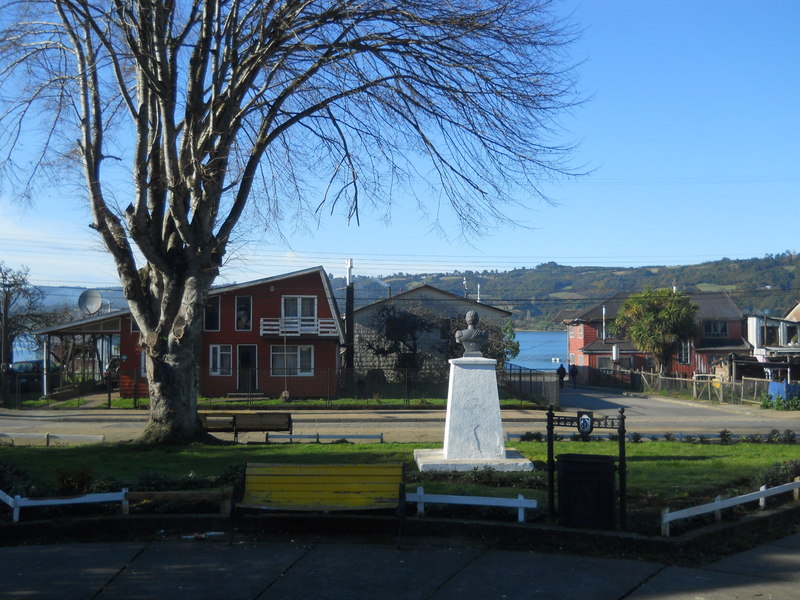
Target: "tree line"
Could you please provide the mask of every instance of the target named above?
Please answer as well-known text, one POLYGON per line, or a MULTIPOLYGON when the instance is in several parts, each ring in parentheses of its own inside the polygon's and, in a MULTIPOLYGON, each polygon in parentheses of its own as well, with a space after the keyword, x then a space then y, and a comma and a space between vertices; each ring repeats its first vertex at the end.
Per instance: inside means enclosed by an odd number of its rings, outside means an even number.
MULTIPOLYGON (((479 285, 482 302, 511 311, 516 329, 551 329, 561 327, 552 320, 560 310, 585 308, 621 292, 635 293, 650 289, 675 289, 687 294, 722 291, 728 293, 744 313, 751 314, 766 314, 781 318, 800 301, 800 258, 795 252, 788 252, 756 258, 733 260, 727 258, 693 265, 673 266, 617 267, 567 266, 549 262, 534 267, 500 271, 494 270, 415 274, 396 274, 384 277, 358 276, 354 278, 356 307, 426 284, 476 300, 479 285)), ((333 284, 338 296, 344 297, 345 279, 333 278, 333 284)))

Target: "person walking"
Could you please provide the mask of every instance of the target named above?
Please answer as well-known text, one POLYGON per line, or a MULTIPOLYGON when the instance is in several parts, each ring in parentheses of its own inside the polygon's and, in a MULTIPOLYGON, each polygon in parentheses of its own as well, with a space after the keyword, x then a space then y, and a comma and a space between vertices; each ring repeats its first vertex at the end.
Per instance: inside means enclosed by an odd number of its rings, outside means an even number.
POLYGON ((556 371, 558 376, 559 382, 559 387, 563 389, 563 386, 564 380, 567 374, 567 372, 563 364, 564 363, 561 363, 556 371))
POLYGON ((573 389, 575 389, 577 385, 577 379, 579 374, 579 370, 577 366, 573 363, 571 363, 569 369, 569 375, 572 385, 573 389))

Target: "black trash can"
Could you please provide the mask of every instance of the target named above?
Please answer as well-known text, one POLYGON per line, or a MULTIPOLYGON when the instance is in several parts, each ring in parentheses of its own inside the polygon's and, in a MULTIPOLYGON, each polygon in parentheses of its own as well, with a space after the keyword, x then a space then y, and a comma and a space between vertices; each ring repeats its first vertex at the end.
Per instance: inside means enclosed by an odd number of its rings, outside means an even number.
POLYGON ((570 527, 581 527, 599 529, 613 529, 615 521, 615 504, 614 457, 602 455, 561 454, 556 457, 557 461, 559 521, 562 525, 570 527))

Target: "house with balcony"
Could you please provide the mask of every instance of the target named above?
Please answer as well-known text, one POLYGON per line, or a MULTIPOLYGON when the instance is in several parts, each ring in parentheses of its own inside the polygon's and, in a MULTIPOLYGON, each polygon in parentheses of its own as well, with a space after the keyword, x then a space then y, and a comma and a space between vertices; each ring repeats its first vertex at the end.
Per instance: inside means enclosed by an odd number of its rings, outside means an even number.
MULTIPOLYGON (((255 394, 275 398, 287 393, 289 397, 327 397, 336 392, 341 347, 344 341, 341 319, 327 273, 321 266, 249 282, 215 287, 209 291, 204 317, 202 342, 198 357, 201 396, 222 397, 234 394, 255 394)), ((118 360, 120 394, 126 397, 147 395, 144 355, 140 348, 139 331, 129 311, 124 310, 95 316, 38 331, 49 339, 75 335, 86 340, 102 355, 99 363, 104 364, 113 357, 118 360)))
MULTIPOLYGON (((689 294, 698 307, 696 315, 698 333, 694 339, 681 342, 674 355, 669 374, 676 376, 690 377, 695 374, 723 374, 731 378, 735 358, 749 357, 751 353, 751 346, 745 338, 745 316, 728 294, 720 292, 689 294)), ((583 381, 587 381, 592 373, 617 370, 644 371, 653 369, 652 356, 640 350, 629 340, 612 336, 611 327, 622 305, 629 294, 622 293, 602 301, 586 309, 563 311, 556 318, 568 327, 568 361, 578 366, 583 381)))

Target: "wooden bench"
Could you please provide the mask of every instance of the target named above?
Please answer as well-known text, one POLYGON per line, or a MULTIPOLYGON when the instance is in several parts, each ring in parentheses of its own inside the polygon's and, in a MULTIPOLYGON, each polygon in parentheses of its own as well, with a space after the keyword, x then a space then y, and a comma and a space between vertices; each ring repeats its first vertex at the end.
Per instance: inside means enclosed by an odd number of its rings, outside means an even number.
MULTIPOLYGON (((293 429, 291 413, 270 411, 227 411, 205 410, 197 412, 203 427, 207 432, 232 432, 234 436, 234 441, 238 441, 238 433, 247 432, 287 432, 291 434, 293 429)), ((268 433, 266 433, 265 440, 268 441, 268 433)))
POLYGON ((405 513, 404 463, 366 464, 282 464, 246 463, 242 497, 235 508, 275 511, 353 511, 377 509, 394 509, 400 521, 400 531, 402 532, 405 513))

